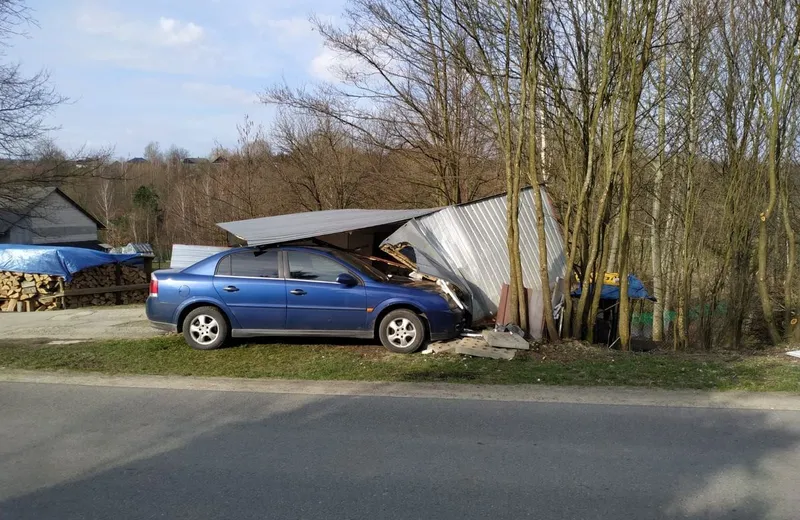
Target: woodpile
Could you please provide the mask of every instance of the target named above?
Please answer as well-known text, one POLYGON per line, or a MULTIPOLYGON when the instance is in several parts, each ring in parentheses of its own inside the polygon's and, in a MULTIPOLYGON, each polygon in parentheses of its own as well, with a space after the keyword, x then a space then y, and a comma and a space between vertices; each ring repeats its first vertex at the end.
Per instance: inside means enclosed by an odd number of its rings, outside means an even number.
POLYGON ((123 265, 105 265, 77 272, 71 281, 65 283, 62 277, 40 274, 0 271, 0 312, 28 312, 54 310, 60 308, 75 308, 89 306, 100 306, 137 303, 143 303, 147 297, 147 275, 143 270, 123 265))

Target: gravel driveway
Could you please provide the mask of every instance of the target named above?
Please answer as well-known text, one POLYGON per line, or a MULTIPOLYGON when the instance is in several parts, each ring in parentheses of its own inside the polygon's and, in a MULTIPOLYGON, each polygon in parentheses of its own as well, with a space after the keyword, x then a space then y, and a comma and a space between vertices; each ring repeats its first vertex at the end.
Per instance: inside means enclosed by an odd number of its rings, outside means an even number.
POLYGON ((147 338, 165 334, 149 326, 143 305, 118 307, 97 307, 43 312, 23 313, 0 313, 0 340, 46 338, 56 340, 66 340, 91 339, 96 340, 111 339, 147 338))

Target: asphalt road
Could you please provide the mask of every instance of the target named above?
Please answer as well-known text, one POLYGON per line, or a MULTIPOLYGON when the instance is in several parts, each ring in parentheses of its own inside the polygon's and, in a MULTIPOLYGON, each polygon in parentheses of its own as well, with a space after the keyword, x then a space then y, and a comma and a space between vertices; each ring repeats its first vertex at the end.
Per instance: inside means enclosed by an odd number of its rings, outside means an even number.
POLYGON ((365 397, 71 386, 51 384, 0 383, 0 519, 204 519, 352 519, 415 518, 427 520, 500 519, 623 519, 676 518, 705 519, 797 519, 800 504, 800 412, 488 401, 423 398, 365 397))

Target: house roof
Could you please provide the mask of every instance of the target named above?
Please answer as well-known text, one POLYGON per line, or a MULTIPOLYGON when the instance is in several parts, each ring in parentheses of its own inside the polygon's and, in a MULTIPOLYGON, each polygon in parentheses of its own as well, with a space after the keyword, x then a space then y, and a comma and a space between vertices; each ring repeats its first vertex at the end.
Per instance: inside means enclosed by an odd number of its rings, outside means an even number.
POLYGON ((370 228, 387 224, 402 222, 438 211, 438 209, 373 210, 367 209, 340 209, 299 213, 231 222, 219 223, 218 226, 239 238, 246 241, 248 245, 267 245, 294 241, 344 232, 370 228))
POLYGON ((185 158, 183 161, 184 164, 199 164, 210 163, 209 159, 205 158, 185 158))
POLYGON ((36 186, 21 190, 15 190, 14 197, 8 196, 4 197, 0 193, 0 233, 4 233, 25 217, 30 215, 34 209, 38 206, 50 195, 55 192, 68 202, 75 208, 93 221, 98 227, 98 229, 106 229, 105 225, 60 189, 56 187, 41 187, 36 186))

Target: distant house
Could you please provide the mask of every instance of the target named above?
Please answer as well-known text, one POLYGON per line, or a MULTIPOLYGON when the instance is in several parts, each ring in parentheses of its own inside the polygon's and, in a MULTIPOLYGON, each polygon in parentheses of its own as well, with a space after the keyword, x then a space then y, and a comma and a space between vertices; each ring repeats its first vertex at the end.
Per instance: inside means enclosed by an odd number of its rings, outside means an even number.
POLYGON ((185 165, 191 165, 208 164, 210 163, 209 159, 205 158, 186 158, 181 162, 185 165))
POLYGON ((218 156, 213 162, 213 164, 226 164, 229 162, 227 157, 223 156, 218 156))
POLYGON ((101 250, 98 231, 106 228, 103 224, 57 187, 35 187, 9 194, 0 194, 0 244, 64 245, 101 250))
POLYGON ((93 167, 99 164, 100 160, 93 158, 87 159, 80 159, 75 162, 75 167, 80 169, 81 168, 93 167))
POLYGON ((140 157, 136 157, 127 161, 128 164, 139 164, 148 163, 148 160, 144 158, 140 157))
POLYGON ((141 254, 139 255, 154 257, 154 251, 152 245, 148 243, 129 243, 125 246, 115 247, 109 248, 108 252, 115 254, 141 254))

